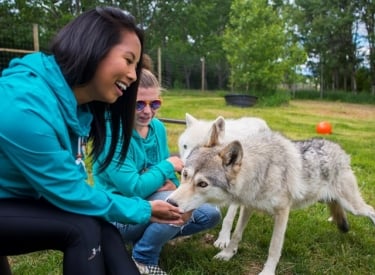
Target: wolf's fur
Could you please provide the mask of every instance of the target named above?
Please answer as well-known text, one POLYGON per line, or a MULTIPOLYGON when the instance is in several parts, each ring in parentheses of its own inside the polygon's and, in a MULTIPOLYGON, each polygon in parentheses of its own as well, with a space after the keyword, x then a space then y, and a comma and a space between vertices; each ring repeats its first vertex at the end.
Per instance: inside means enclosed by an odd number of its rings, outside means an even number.
MULTIPOLYGON (((211 127, 214 121, 200 120, 189 114, 187 112, 185 116, 186 127, 185 131, 180 135, 178 142, 180 158, 185 161, 191 150, 195 147, 199 145, 204 145, 208 140, 209 135, 208 134, 211 127)), ((217 126, 224 127, 220 133, 222 133, 221 142, 231 141, 235 139, 239 136, 246 135, 257 132, 261 130, 269 129, 267 123, 262 119, 255 117, 244 117, 237 119, 226 119, 224 124, 217 126)))
POLYGON ((223 204, 229 205, 235 203, 242 206, 237 225, 229 244, 219 253, 215 257, 220 259, 229 260, 236 252, 244 230, 252 212, 258 210, 271 214, 274 218, 274 229, 270 244, 268 257, 261 274, 274 274, 280 257, 290 209, 307 206, 318 201, 327 203, 330 209, 333 220, 341 230, 348 231, 348 225, 345 210, 357 215, 368 216, 375 225, 375 213, 374 208, 366 204, 362 198, 353 172, 350 165, 350 158, 337 144, 323 139, 313 139, 294 143, 280 134, 270 131, 261 131, 248 137, 242 135, 235 141, 219 144, 219 136, 224 128, 217 126, 224 123, 224 119, 219 119, 213 125, 206 145, 194 148, 187 159, 181 177, 181 186, 169 196, 168 200, 172 203, 178 205, 184 212, 197 208, 204 203, 223 204))

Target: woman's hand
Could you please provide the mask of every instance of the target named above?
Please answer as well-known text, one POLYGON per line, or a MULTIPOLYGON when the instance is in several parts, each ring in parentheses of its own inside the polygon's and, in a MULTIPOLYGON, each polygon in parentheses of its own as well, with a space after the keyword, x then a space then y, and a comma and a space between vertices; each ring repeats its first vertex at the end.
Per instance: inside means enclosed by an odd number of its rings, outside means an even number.
POLYGON ((191 216, 194 210, 192 210, 187 212, 186 212, 182 214, 182 218, 184 221, 184 223, 187 223, 191 216))
POLYGON ((167 159, 167 160, 172 163, 173 166, 175 171, 180 173, 182 170, 184 166, 184 165, 183 161, 178 157, 176 156, 172 156, 167 159))
POLYGON ((152 210, 151 222, 164 223, 172 224, 180 226, 184 224, 185 222, 183 218, 182 213, 178 207, 174 206, 169 203, 165 201, 159 200, 150 201, 150 202, 152 210))
POLYGON ((166 180, 163 186, 158 189, 157 192, 166 191, 172 191, 176 189, 177 188, 175 184, 170 180, 166 180))

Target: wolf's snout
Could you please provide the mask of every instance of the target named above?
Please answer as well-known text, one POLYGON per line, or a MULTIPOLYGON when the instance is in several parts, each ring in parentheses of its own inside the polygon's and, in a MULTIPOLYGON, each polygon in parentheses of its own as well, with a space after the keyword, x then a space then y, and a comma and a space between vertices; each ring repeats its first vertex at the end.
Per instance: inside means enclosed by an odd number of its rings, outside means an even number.
POLYGON ((170 204, 174 206, 178 207, 178 203, 172 199, 168 198, 166 201, 170 204))

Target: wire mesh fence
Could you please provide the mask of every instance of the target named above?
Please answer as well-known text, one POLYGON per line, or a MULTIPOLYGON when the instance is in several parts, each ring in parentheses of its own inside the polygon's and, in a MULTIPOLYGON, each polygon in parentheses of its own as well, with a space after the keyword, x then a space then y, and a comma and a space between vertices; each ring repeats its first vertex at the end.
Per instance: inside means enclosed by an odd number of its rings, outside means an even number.
POLYGON ((0 74, 4 68, 8 67, 10 60, 17 57, 21 57, 26 54, 35 51, 39 51, 39 47, 38 24, 27 24, 23 25, 20 25, 15 28, 3 28, 0 32, 0 74))

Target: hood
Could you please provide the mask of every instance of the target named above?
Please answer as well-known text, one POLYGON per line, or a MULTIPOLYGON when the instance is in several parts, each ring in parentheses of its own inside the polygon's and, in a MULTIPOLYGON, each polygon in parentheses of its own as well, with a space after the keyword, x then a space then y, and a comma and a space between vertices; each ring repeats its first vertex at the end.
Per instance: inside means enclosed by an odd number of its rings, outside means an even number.
MULTIPOLYGON (((10 76, 13 74, 21 73, 35 76, 44 82, 43 85, 48 85, 49 89, 54 95, 53 100, 57 100, 61 116, 62 115, 65 122, 74 133, 79 136, 88 136, 89 133, 92 116, 89 111, 87 106, 78 106, 73 91, 64 78, 60 69, 55 60, 54 56, 39 52, 37 53, 29 54, 21 58, 12 59, 8 68, 3 71, 3 76, 10 76)), ((41 95, 46 97, 46 100, 49 100, 45 90, 40 90, 41 95)))

